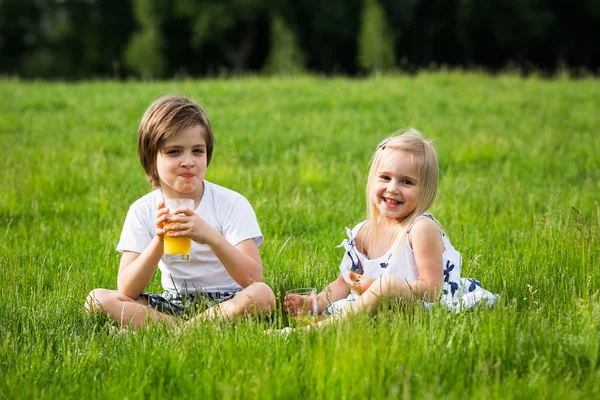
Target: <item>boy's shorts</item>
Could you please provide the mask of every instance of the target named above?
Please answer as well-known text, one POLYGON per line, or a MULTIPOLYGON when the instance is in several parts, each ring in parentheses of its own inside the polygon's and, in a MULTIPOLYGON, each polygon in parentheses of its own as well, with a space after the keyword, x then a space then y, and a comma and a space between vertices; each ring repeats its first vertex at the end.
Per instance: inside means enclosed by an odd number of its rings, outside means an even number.
POLYGON ((201 292, 182 294, 166 291, 162 295, 153 293, 144 292, 140 295, 147 300, 149 307, 163 313, 182 318, 189 318, 215 305, 231 299, 235 296, 236 292, 201 292))

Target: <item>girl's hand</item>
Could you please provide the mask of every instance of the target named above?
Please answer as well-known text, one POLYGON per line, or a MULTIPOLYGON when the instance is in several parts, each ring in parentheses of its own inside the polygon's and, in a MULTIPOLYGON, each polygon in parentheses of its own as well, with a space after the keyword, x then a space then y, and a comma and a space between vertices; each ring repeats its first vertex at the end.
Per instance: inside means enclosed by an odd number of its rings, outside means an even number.
POLYGON ((168 208, 165 207, 165 203, 161 200, 158 204, 157 208, 156 221, 156 230, 155 232, 162 242, 165 232, 164 228, 164 224, 168 214, 168 208))
POLYGON ((163 226, 163 229, 169 237, 188 237, 200 244, 206 244, 210 245, 212 241, 219 233, 201 218, 193 211, 188 208, 180 208, 172 210, 172 214, 168 214, 164 220, 164 224, 174 224, 172 225, 163 226))
POLYGON ((364 276, 353 271, 349 271, 348 274, 349 281, 351 282, 350 286, 352 290, 353 290, 359 295, 361 295, 368 290, 371 285, 376 279, 364 276))

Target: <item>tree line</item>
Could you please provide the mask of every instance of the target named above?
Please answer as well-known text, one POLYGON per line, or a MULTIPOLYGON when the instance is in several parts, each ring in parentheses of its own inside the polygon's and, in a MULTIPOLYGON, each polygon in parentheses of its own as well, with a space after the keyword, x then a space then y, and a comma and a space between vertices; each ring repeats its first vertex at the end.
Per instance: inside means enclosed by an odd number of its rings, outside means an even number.
POLYGON ((128 78, 156 79, 183 76, 209 76, 251 73, 290 74, 305 72, 328 74, 360 75, 397 70, 413 72, 423 68, 446 66, 450 68, 484 68, 491 71, 514 67, 523 72, 534 71, 551 74, 563 69, 580 73, 598 73, 600 66, 600 1, 596 0, 52 0, 0 0, 0 74, 49 79, 128 78))

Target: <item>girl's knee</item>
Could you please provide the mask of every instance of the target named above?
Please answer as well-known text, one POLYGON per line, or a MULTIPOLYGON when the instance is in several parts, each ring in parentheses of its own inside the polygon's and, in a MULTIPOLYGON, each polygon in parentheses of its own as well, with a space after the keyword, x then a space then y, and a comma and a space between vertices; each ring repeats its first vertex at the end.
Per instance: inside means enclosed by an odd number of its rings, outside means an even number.
POLYGON ((405 281, 400 278, 393 276, 388 276, 386 275, 377 280, 371 285, 370 289, 375 289, 378 295, 387 296, 392 296, 397 293, 402 291, 406 286, 405 281))
POLYGON ((384 286, 391 287, 396 287, 402 285, 404 282, 404 280, 398 277, 394 276, 385 275, 380 278, 381 281, 384 286))

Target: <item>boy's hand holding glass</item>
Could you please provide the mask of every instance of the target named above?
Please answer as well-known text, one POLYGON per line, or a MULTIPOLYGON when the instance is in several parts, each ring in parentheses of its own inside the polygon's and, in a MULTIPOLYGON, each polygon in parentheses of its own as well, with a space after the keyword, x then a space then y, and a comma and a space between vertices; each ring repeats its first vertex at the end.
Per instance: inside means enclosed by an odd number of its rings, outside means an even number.
MULTIPOLYGON (((188 237, 171 237, 168 229, 164 235, 163 239, 164 243, 164 260, 168 262, 190 262, 191 246, 191 239, 188 237)), ((171 199, 165 199, 165 205, 169 210, 169 215, 174 215, 173 212, 182 208, 193 209, 194 205, 194 199, 178 198, 173 198, 171 199)), ((164 226, 169 226, 179 224, 181 222, 174 222, 170 223, 165 223, 164 226)))

